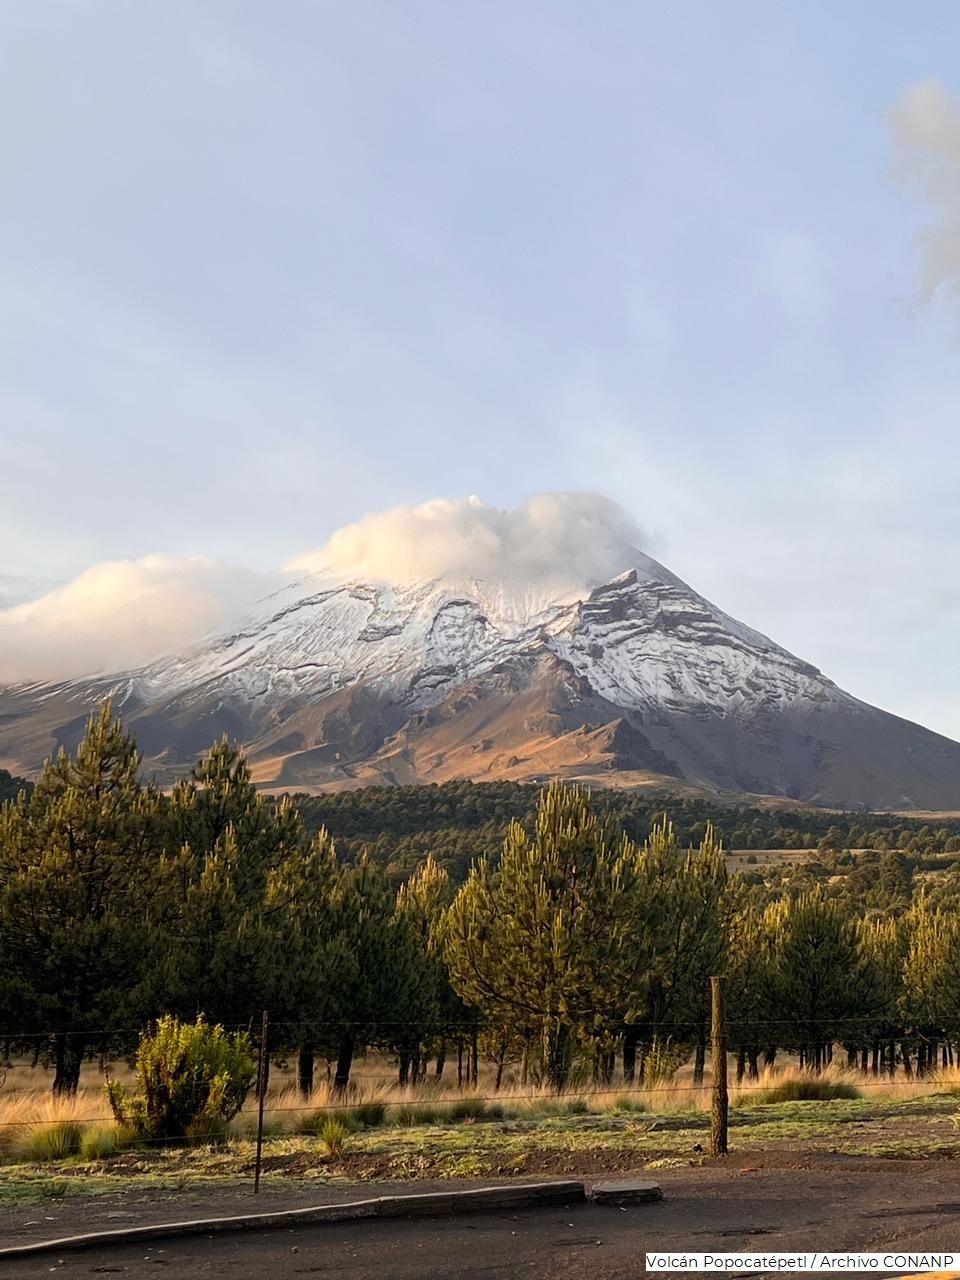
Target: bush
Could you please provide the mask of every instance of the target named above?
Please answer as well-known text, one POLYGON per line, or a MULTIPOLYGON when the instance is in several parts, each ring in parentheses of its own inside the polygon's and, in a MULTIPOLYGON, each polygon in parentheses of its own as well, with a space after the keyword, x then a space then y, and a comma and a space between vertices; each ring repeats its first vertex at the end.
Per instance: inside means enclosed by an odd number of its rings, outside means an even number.
POLYGON ((404 1127, 415 1127, 435 1123, 438 1118, 438 1110, 434 1106, 409 1104, 397 1107, 391 1117, 394 1124, 404 1127))
POLYGON ((221 1026, 210 1027, 200 1016, 195 1023, 182 1023, 172 1015, 160 1018, 153 1033, 142 1034, 136 1058, 136 1086, 133 1094, 113 1080, 104 1086, 117 1124, 130 1128, 139 1136, 153 1141, 222 1140, 228 1121, 240 1111, 255 1074, 255 1064, 249 1038, 243 1033, 228 1035, 221 1026))
POLYGON ((361 1126, 367 1128, 373 1128, 381 1126, 384 1122, 387 1108, 385 1103, 380 1101, 369 1101, 359 1104, 353 1108, 353 1115, 361 1126))
POLYGON ((529 1118, 551 1118, 563 1114, 565 1104, 560 1100, 553 1097, 542 1097, 534 1100, 526 1104, 523 1109, 523 1113, 529 1118))
POLYGON ((629 1113, 635 1113, 644 1112, 646 1108, 645 1104, 637 1099, 629 1096, 621 1094, 616 1097, 614 1101, 613 1108, 614 1112, 629 1113))
POLYGON ((74 1121, 58 1121, 53 1123, 30 1125, 25 1127, 17 1144, 19 1155, 24 1159, 37 1162, 59 1161, 79 1154, 81 1149, 82 1133, 82 1126, 74 1121))
POLYGON ((456 1100, 447 1110, 447 1117, 450 1121, 479 1120, 485 1118, 488 1109, 486 1101, 482 1098, 476 1097, 467 1097, 456 1100))
MULTIPOLYGON (((244 1141, 255 1140, 258 1128, 258 1118, 256 1110, 251 1110, 239 1114, 226 1125, 225 1135, 227 1141, 233 1140, 244 1141)), ((277 1137, 284 1133, 287 1127, 280 1118, 272 1117, 269 1112, 264 1115, 263 1134, 265 1139, 277 1137)))
POLYGON ((346 1132, 352 1134, 358 1132, 362 1126, 353 1109, 347 1108, 331 1109, 322 1107, 303 1121, 303 1128, 305 1132, 321 1135, 326 1125, 331 1121, 341 1125, 346 1132))
POLYGON ((820 1080, 813 1078, 797 1078, 787 1080, 775 1085, 752 1092, 746 1092, 737 1099, 737 1105, 764 1104, 805 1101, 852 1100, 862 1098, 862 1092, 850 1083, 820 1080))
POLYGON ((228 1120, 221 1115, 211 1114, 202 1116, 187 1126, 186 1137, 192 1145, 224 1145, 228 1138, 228 1120))
POLYGON ((115 1127, 92 1126, 84 1129, 80 1140, 79 1153, 86 1160, 102 1160, 112 1155, 130 1144, 134 1136, 129 1131, 115 1127))
POLYGON ((320 1134, 326 1119, 335 1119, 342 1123, 353 1134, 364 1128, 375 1128, 381 1126, 384 1122, 387 1110, 386 1103, 379 1101, 369 1101, 346 1107, 332 1109, 320 1108, 303 1122, 304 1131, 320 1134))
POLYGON ((578 1116, 587 1114, 589 1110, 586 1100, 582 1098, 573 1098, 564 1102, 562 1106, 562 1114, 573 1116, 578 1116))
POLYGON ((441 1122, 457 1123, 455 1122, 489 1121, 502 1120, 505 1115, 504 1105, 498 1102, 491 1103, 480 1097, 465 1097, 455 1101, 447 1107, 439 1109, 436 1118, 441 1122))
POLYGON ((342 1157, 351 1136, 351 1131, 341 1119, 330 1115, 323 1123, 319 1130, 319 1138, 324 1149, 331 1157, 342 1157))

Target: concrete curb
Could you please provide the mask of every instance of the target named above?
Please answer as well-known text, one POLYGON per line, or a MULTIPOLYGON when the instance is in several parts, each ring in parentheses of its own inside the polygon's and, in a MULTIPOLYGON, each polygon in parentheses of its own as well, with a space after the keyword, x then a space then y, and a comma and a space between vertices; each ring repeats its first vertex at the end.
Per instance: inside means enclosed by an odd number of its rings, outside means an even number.
POLYGON ((373 1218, 397 1218, 429 1216, 466 1212, 486 1212, 556 1204, 578 1203, 586 1200, 584 1184, 579 1181, 554 1181, 499 1187, 486 1187, 469 1190, 389 1196, 359 1201, 250 1215, 157 1224, 84 1234, 52 1240, 35 1241, 0 1249, 0 1262, 42 1254, 195 1235, 318 1225, 373 1218))

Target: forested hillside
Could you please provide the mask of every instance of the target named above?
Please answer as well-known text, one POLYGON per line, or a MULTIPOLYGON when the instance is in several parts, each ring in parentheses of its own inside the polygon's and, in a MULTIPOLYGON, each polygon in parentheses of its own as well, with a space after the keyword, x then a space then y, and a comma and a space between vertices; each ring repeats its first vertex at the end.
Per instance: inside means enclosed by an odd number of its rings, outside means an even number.
MULTIPOLYGON (((293 799, 311 833, 325 827, 336 840, 341 856, 356 857, 363 849, 396 880, 406 876, 430 853, 457 883, 464 879, 475 856, 497 856, 511 819, 529 822, 536 808, 540 788, 507 782, 455 782, 434 786, 376 787, 319 796, 295 795, 293 799)), ((598 789, 591 794, 594 811, 615 820, 632 840, 642 843, 667 812, 681 844, 698 845, 711 822, 727 849, 780 849, 840 851, 846 849, 900 850, 915 855, 960 853, 960 819, 938 820, 936 824, 884 814, 840 813, 810 809, 768 809, 728 805, 711 800, 679 798, 667 792, 645 792, 598 789)))
POLYGON ((14 776, 4 769, 0 769, 0 803, 15 798, 19 791, 25 790, 29 793, 33 785, 24 779, 14 776))

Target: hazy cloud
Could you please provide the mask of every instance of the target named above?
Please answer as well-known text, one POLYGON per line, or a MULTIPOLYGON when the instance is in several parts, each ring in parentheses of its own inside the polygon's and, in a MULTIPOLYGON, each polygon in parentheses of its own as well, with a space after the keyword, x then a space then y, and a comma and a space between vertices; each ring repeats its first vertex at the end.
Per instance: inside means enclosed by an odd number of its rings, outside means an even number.
POLYGON ((190 644, 228 619, 270 588, 271 579, 240 569, 232 569, 205 558, 152 555, 138 560, 106 561, 93 566, 65 585, 29 602, 0 610, 0 683, 67 678, 135 667, 190 644))

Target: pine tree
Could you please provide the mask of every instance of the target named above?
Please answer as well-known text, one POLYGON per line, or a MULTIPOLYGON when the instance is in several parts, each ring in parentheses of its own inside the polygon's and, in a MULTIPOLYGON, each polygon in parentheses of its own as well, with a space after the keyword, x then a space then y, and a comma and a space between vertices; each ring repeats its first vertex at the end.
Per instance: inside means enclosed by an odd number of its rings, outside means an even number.
POLYGON ((47 764, 29 799, 25 794, 0 810, 0 932, 3 964, 13 1013, 30 1028, 51 1034, 55 1093, 76 1091, 84 1050, 107 1031, 141 1017, 145 980, 155 953, 152 929, 157 896, 161 891, 165 802, 157 789, 139 782, 140 757, 132 738, 113 717, 109 703, 90 718, 86 731, 73 756, 63 750, 47 764))
POLYGON ((260 928, 264 949, 262 965, 268 981, 271 1019, 283 1029, 281 1037, 296 1047, 298 1088, 305 1097, 313 1091, 315 1055, 338 1011, 338 977, 349 964, 352 941, 339 930, 335 907, 342 870, 329 834, 322 828, 302 856, 289 857, 268 876, 260 928))
MULTIPOLYGON (((897 1049, 895 1041, 903 1026, 904 1008, 903 972, 904 968, 906 935, 905 929, 897 919, 889 917, 858 921, 862 979, 861 1026, 854 1028, 859 1034, 845 1036, 849 1065, 855 1065, 857 1048, 863 1053, 870 1042, 879 1068, 881 1061, 892 1076, 895 1070, 897 1049)), ((909 1048, 903 1042, 901 1049, 905 1069, 908 1073, 911 1068, 909 1048)))
POLYGON ((436 1076, 442 1075, 448 1041, 456 1040, 461 1058, 467 1038, 475 1035, 479 1026, 478 1014, 462 1000, 452 986, 442 947, 442 923, 453 896, 447 873, 430 855, 400 889, 397 896, 397 916, 399 928, 405 930, 414 952, 413 965, 419 976, 410 1001, 412 1020, 410 1032, 398 1049, 401 1085, 407 1084, 412 1066, 414 1082, 426 1070, 426 1058, 432 1053, 436 1058, 436 1076))
POLYGON ((509 829, 496 875, 485 858, 478 861, 450 908, 444 924, 445 955, 459 995, 503 1026, 531 1027, 539 1038, 543 1073, 554 1089, 562 1089, 567 1082, 577 1032, 597 1033, 609 1019, 611 975, 621 972, 624 952, 630 942, 628 901, 635 849, 610 826, 595 818, 584 790, 555 782, 542 794, 532 837, 515 821, 509 829))
POLYGON ((747 1073, 752 1080, 759 1077, 759 1054, 765 1049, 768 1062, 772 1062, 776 1051, 779 1027, 776 1021, 781 1013, 774 1001, 772 989, 773 948, 770 933, 764 926, 763 916, 754 906, 746 905, 738 912, 731 922, 728 934, 727 967, 727 1008, 730 1048, 737 1052, 738 1060, 737 1072, 738 1082, 747 1073))
POLYGON ((174 1010, 189 1020, 200 1014, 232 1026, 247 1023, 269 1004, 280 976, 271 960, 276 950, 269 933, 282 926, 277 903, 268 904, 268 895, 276 888, 277 878, 303 884, 303 864, 311 857, 311 845, 299 814, 285 797, 278 805, 256 792, 245 756, 224 738, 198 763, 190 778, 175 786, 171 800, 171 842, 180 852, 173 857, 167 879, 176 900, 173 911, 177 924, 164 971, 157 975, 161 990, 167 992, 174 1010))
POLYGON ((672 825, 665 817, 655 825, 635 860, 635 878, 628 902, 632 944, 627 954, 632 972, 618 974, 617 988, 622 999, 624 1074, 628 1080, 634 1077, 637 1049, 640 1053, 640 1075, 644 1074, 646 1060, 656 1046, 662 1051, 668 1043, 695 1048, 695 1073, 702 1076, 709 1010, 709 978, 724 969, 727 930, 735 899, 727 876, 722 846, 709 822, 706 826, 698 849, 682 851, 672 825))
POLYGON ((865 983, 856 922, 845 915, 834 901, 825 898, 819 887, 795 899, 783 899, 767 910, 764 921, 773 938, 773 960, 771 976, 772 997, 784 1023, 779 1039, 782 1045, 799 1051, 801 1063, 819 1071, 830 1059, 831 1048, 849 1026, 851 1019, 861 1014, 865 983))
POLYGON ((955 911, 933 906, 926 894, 922 893, 904 919, 906 935, 903 977, 905 1008, 909 1016, 909 1025, 918 1038, 918 1072, 922 1073, 936 1067, 938 1045, 960 1027, 960 920, 955 911))
POLYGON ((356 866, 343 869, 333 901, 333 930, 344 941, 332 987, 333 1013, 325 1030, 325 1047, 336 1054, 335 1089, 339 1094, 347 1091, 355 1053, 374 1043, 393 1044, 398 1033, 410 1020, 411 993, 417 983, 416 954, 404 932, 396 926, 395 900, 383 871, 363 856, 356 866))

